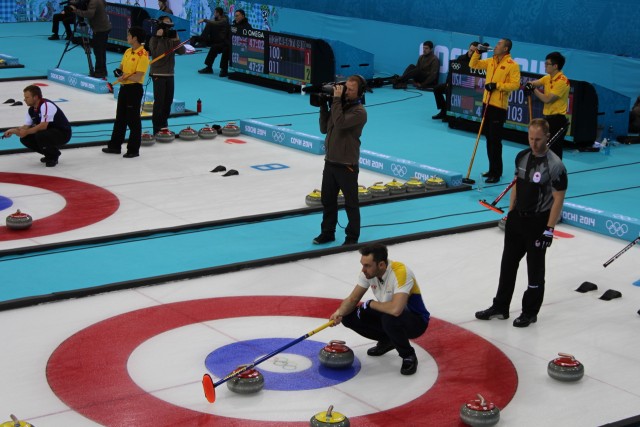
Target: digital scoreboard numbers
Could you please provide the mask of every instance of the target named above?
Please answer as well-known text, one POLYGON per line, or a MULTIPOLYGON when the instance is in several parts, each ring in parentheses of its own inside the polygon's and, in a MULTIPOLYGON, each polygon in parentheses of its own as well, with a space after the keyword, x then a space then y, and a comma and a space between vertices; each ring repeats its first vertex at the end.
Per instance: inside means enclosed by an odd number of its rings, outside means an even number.
POLYGON ((232 33, 232 41, 231 66, 236 69, 253 74, 260 75, 265 73, 265 45, 264 32, 243 29, 232 33))
POLYGON ((268 74, 273 77, 277 77, 293 83, 302 84, 308 84, 311 80, 311 64, 313 45, 310 40, 274 33, 270 33, 268 39, 268 74))

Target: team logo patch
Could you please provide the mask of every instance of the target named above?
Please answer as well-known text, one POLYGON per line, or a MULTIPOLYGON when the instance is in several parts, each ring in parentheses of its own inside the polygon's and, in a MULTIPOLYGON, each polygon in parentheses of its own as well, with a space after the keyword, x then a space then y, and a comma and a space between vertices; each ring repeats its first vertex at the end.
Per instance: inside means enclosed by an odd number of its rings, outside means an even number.
POLYGON ((534 183, 539 183, 541 180, 541 173, 537 171, 533 174, 533 178, 532 179, 534 183))

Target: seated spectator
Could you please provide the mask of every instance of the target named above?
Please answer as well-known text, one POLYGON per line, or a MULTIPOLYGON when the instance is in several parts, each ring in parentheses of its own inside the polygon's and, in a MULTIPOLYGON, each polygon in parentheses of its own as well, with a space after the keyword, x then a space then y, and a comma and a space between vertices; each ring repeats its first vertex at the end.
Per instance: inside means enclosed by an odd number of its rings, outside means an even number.
POLYGON ((635 102, 630 112, 629 133, 640 133, 640 95, 635 102))
POLYGON ((407 83, 411 80, 413 84, 416 88, 423 89, 434 87, 438 82, 440 64, 438 57, 433 54, 433 43, 430 41, 425 41, 422 46, 422 53, 419 57, 416 64, 411 64, 407 67, 402 75, 396 78, 393 84, 393 89, 407 89, 407 83))
MULTIPOLYGON (((438 114, 432 116, 432 119, 437 120, 441 120, 445 121, 447 120, 445 95, 450 84, 450 78, 448 77, 446 83, 436 85, 433 90, 436 106, 440 110, 438 114)), ((459 56, 456 60, 467 65, 469 62, 479 43, 475 41, 471 43, 467 52, 459 56)), ((449 74, 450 77, 450 71, 449 74)))
POLYGON ((62 12, 53 15, 52 24, 52 35, 47 39, 52 40, 59 40, 59 23, 62 22, 65 28, 66 34, 66 40, 71 40, 73 35, 72 26, 76 20, 76 16, 71 7, 68 5, 64 7, 62 12))
POLYGON ((168 0, 158 0, 158 6, 159 10, 166 14, 170 14, 173 15, 173 11, 171 9, 168 4, 168 0))

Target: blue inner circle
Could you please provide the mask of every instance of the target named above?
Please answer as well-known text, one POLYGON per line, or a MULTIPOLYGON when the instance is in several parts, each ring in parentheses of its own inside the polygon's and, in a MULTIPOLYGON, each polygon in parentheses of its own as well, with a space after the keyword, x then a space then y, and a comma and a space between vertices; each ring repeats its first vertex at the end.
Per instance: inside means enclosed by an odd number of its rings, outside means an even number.
POLYGON ((0 211, 1 211, 8 208, 12 206, 13 204, 12 200, 3 196, 0 195, 0 211))
MULTIPOLYGON (((260 370, 261 365, 272 363, 278 355, 266 360, 255 368, 263 374, 265 381, 264 389, 283 391, 294 391, 315 389, 332 386, 346 381, 354 377, 360 371, 361 365, 356 357, 351 367, 343 369, 331 369, 320 364, 318 356, 321 349, 327 345, 316 341, 305 340, 285 350, 284 352, 301 356, 310 360, 312 364, 310 368, 299 371, 294 369, 283 373, 260 370)), ((208 354, 205 360, 205 366, 210 373, 219 378, 223 378, 235 370, 238 366, 251 363, 257 359, 278 349, 290 343, 292 339, 282 338, 265 338, 237 342, 219 348, 208 354)))

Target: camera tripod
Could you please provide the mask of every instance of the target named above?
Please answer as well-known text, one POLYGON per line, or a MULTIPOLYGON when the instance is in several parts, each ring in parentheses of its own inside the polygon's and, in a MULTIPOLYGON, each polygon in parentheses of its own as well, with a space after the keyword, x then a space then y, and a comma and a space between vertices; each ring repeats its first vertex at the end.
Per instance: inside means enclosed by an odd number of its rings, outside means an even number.
MULTIPOLYGON (((83 21, 78 20, 76 24, 76 32, 80 34, 81 42, 87 58, 89 71, 89 75, 92 77, 94 76, 95 72, 91 55, 91 48, 89 38, 88 29, 88 25, 83 21)), ((70 45, 74 37, 72 36, 66 43, 65 48, 56 67, 59 68, 63 59, 65 54, 70 51, 79 46, 79 44, 75 44, 74 46, 70 47, 70 45)))

